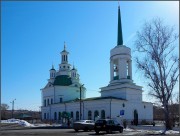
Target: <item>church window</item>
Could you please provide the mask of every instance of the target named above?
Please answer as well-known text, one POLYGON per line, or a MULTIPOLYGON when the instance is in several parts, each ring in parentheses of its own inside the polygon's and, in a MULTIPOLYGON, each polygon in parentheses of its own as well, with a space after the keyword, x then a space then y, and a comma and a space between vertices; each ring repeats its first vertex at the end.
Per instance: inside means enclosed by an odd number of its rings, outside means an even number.
POLYGON ((46 119, 46 113, 44 113, 44 119, 46 119))
POLYGON ((61 116, 62 116, 60 111, 59 113, 58 120, 61 120, 61 116))
POLYGON ((73 118, 73 111, 71 111, 71 118, 73 118))
POLYGON ((60 103, 64 102, 63 101, 63 98, 60 98, 60 103))
POLYGON ((94 121, 95 119, 95 118, 99 116, 99 112, 96 110, 94 113, 94 121))
POLYGON ((51 97, 51 104, 53 104, 53 99, 51 97))
POLYGON ((54 120, 57 120, 57 114, 58 113, 54 112, 54 120))
POLYGON ((76 120, 79 120, 79 111, 76 111, 76 120))
POLYGON ((44 106, 46 106, 46 98, 44 101, 44 106))
POLYGON ((88 111, 88 120, 92 120, 92 112, 90 111, 88 111))
POLYGON ((144 110, 146 108, 145 104, 144 106, 144 110))
POLYGON ((49 98, 48 100, 48 104, 46 105, 49 105, 49 98))
POLYGON ((122 106, 125 107, 125 104, 123 102, 122 106))
POLYGON ((105 119, 105 110, 101 110, 101 118, 104 119, 105 119))

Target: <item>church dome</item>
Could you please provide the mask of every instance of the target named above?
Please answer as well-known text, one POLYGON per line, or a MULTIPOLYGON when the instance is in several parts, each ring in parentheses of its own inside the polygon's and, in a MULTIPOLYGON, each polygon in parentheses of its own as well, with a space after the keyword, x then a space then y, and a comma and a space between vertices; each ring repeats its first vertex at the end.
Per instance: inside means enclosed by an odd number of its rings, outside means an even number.
POLYGON ((59 75, 61 76, 57 76, 54 81, 54 85, 67 86, 71 85, 72 83, 71 77, 67 75, 59 75))

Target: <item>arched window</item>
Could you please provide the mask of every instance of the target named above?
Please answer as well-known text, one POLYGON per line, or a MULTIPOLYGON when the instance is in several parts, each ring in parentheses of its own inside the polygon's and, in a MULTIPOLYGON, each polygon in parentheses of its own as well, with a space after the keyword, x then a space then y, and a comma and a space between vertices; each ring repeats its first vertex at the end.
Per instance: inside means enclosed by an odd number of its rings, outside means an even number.
POLYGON ((122 106, 125 107, 125 104, 123 102, 122 106))
POLYGON ((73 118, 73 111, 71 111, 71 118, 73 118))
POLYGON ((63 101, 63 98, 60 98, 60 103, 64 102, 63 101))
POLYGON ((44 113, 44 119, 46 119, 46 113, 44 113))
POLYGON ((61 112, 57 113, 60 114, 58 116, 58 120, 61 120, 61 112))
POLYGON ((95 118, 99 116, 99 112, 96 110, 94 113, 94 121, 95 119, 95 118))
POLYGON ((44 106, 46 106, 46 98, 44 101, 44 106))
POLYGON ((54 120, 57 120, 57 114, 58 113, 54 112, 54 120))
POLYGON ((79 120, 79 111, 76 111, 76 120, 79 120))
POLYGON ((105 110, 101 110, 101 118, 104 119, 105 119, 105 110))
POLYGON ((51 104, 53 104, 53 99, 51 97, 51 104))
POLYGON ((49 104, 49 98, 48 100, 48 106, 49 104))
POLYGON ((88 120, 92 120, 92 112, 90 111, 88 111, 88 120))

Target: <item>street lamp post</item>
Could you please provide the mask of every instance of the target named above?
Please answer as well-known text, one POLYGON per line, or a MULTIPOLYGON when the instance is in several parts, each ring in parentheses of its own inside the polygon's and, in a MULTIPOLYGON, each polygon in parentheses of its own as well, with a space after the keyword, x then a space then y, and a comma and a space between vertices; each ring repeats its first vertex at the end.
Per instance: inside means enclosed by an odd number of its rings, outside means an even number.
POLYGON ((81 107, 81 90, 82 92, 81 88, 85 85, 84 84, 80 86, 80 121, 82 116, 81 107))
POLYGON ((14 101, 17 99, 15 99, 11 102, 12 104, 12 118, 13 118, 14 106, 14 101))

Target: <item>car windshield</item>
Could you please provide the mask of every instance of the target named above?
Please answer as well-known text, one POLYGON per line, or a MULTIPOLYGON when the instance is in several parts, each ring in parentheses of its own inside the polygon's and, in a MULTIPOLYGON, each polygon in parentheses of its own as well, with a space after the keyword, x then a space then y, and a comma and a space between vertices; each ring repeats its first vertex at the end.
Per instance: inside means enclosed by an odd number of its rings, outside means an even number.
POLYGON ((114 124, 117 124, 115 125, 120 124, 117 120, 116 120, 114 120, 114 124))
POLYGON ((104 120, 97 120, 96 123, 104 123, 104 120))

